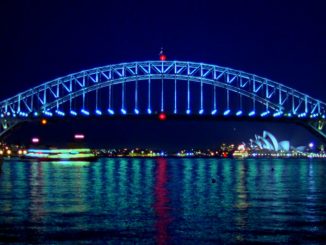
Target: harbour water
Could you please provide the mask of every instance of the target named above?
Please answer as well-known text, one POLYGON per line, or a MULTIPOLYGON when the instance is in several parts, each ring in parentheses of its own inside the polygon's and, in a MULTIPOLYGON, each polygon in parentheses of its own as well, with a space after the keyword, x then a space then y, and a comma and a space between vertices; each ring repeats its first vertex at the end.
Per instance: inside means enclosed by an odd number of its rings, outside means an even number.
POLYGON ((212 159, 104 159, 93 162, 3 162, 0 175, 0 243, 73 244, 79 243, 88 244, 101 244, 105 242, 132 244, 248 244, 252 243, 277 244, 321 244, 326 242, 326 160, 292 159, 256 159, 252 160, 212 159))

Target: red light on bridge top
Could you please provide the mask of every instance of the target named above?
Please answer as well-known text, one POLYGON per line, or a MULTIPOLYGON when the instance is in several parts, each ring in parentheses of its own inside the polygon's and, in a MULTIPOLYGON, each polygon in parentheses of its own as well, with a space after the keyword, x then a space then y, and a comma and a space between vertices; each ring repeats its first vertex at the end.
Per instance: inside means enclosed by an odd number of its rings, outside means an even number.
POLYGON ((165 113, 160 113, 159 116, 159 120, 163 121, 167 119, 167 117, 165 113))
POLYGON ((167 58, 163 51, 163 48, 162 48, 159 54, 159 57, 161 61, 165 61, 167 58))
POLYGON ((160 59, 161 61, 165 61, 167 57, 165 56, 167 55, 162 54, 161 56, 160 54, 160 59))

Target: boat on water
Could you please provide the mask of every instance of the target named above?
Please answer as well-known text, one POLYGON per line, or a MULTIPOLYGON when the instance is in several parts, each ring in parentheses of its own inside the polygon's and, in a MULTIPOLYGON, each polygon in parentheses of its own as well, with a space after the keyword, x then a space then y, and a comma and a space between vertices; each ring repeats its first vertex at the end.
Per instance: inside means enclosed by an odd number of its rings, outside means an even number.
POLYGON ((249 153, 247 151, 243 151, 237 150, 235 151, 234 151, 233 155, 232 153, 233 158, 241 158, 239 159, 243 158, 247 158, 249 155, 249 153))
POLYGON ((97 157, 95 153, 93 153, 91 149, 87 148, 79 148, 75 149, 28 149, 26 154, 22 155, 20 158, 21 160, 36 161, 92 161, 97 159, 97 157))

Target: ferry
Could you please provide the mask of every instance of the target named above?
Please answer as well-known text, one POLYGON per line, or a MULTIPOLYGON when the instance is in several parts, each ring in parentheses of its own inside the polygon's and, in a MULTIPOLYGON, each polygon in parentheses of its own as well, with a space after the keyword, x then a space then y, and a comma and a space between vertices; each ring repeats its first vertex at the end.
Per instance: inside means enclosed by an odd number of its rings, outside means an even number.
POLYGON ((90 150, 92 149, 84 148, 78 148, 76 149, 28 149, 26 154, 25 154, 21 156, 21 160, 40 161, 92 161, 97 159, 97 156, 90 150))
POLYGON ((233 155, 232 153, 233 158, 246 158, 250 155, 249 154, 247 151, 243 151, 238 150, 234 151, 233 155))

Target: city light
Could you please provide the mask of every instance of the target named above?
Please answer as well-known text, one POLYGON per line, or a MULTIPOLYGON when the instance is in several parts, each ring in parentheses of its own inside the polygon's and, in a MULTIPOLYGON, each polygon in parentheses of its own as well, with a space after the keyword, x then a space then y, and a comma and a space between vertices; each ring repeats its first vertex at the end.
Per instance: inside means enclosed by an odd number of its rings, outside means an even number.
POLYGON ((137 108, 135 109, 134 110, 135 114, 139 115, 137 114, 139 114, 139 110, 137 108))
POLYGON ((121 110, 122 115, 123 113, 125 116, 127 112, 126 111, 123 107, 121 110))
POLYGON ((34 137, 33 139, 32 137, 32 143, 39 143, 39 138, 34 137))
POLYGON ((151 114, 152 112, 150 108, 148 108, 147 111, 148 114, 151 114))
POLYGON ((34 112, 33 114, 35 117, 39 115, 39 113, 38 112, 34 112))
POLYGON ((42 125, 46 125, 47 124, 47 120, 46 119, 42 119, 41 122, 42 125))
POLYGON ((217 110, 215 108, 211 113, 211 115, 215 115, 217 112, 217 110))
POLYGON ((186 111, 186 115, 187 113, 188 115, 191 113, 190 109, 187 109, 186 111))
POLYGON ((202 108, 199 112, 200 115, 204 113, 204 110, 202 108))
POLYGON ((74 137, 76 139, 83 139, 86 137, 82 134, 75 134, 74 137))
POLYGON ((102 115, 102 113, 99 109, 95 109, 97 110, 95 111, 96 115, 102 115))

